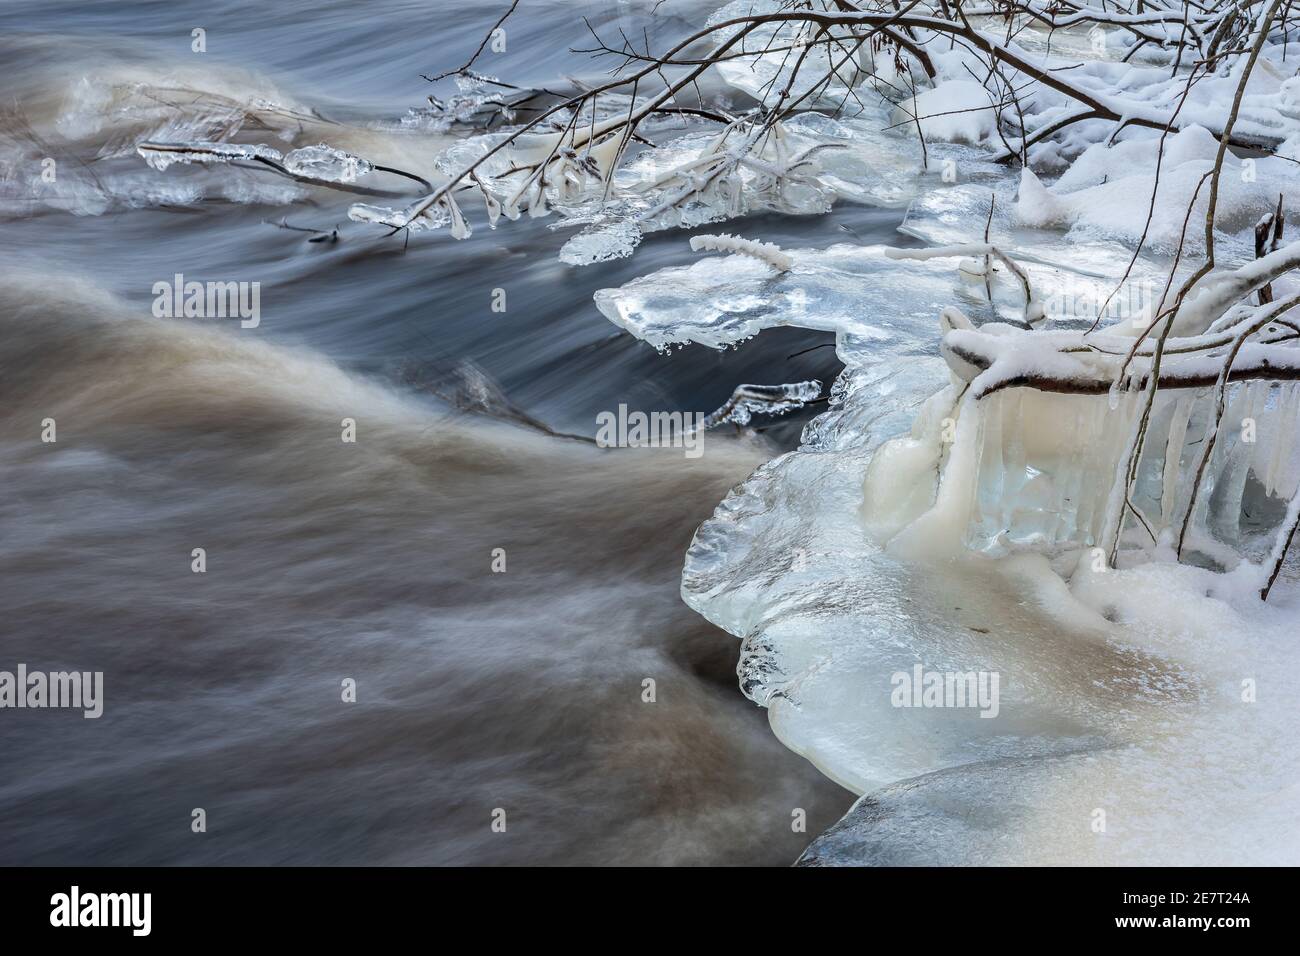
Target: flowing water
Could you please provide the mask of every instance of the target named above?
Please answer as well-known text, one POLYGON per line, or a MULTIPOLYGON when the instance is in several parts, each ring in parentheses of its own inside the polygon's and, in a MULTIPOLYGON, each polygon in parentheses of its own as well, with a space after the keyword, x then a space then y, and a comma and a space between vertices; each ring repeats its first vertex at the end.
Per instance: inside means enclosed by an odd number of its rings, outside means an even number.
MULTIPOLYGON (((734 484, 795 440, 804 417, 746 436, 710 432, 696 461, 676 449, 603 449, 565 435, 593 436, 600 410, 712 411, 740 384, 833 379, 840 366, 827 348, 829 335, 782 328, 727 352, 693 347, 665 356, 614 328, 592 305, 594 291, 693 256, 681 231, 649 237, 632 260, 574 270, 555 260, 565 235, 525 220, 456 244, 443 234, 404 239, 346 222, 347 197, 242 170, 149 169, 131 150, 140 138, 200 138, 234 117, 283 149, 325 141, 425 175, 450 134, 409 119, 431 88, 419 75, 459 67, 507 4, 412 3, 80 3, 0 4, 0 53, 8 94, 0 119, 0 568, 3 603, 0 668, 104 671, 105 715, 6 710, 0 720, 0 863, 790 863, 853 799, 779 744, 735 684, 736 641, 687 610, 678 594, 682 555, 695 528, 734 484), (260 283, 260 322, 153 317, 154 285, 174 277, 260 283), (467 367, 471 383, 495 382, 494 416, 455 411, 467 367), (314 242, 277 224, 339 232, 337 241, 314 242), (207 832, 191 831, 193 809, 206 810, 207 832), (40 441, 44 419, 57 422, 57 442, 40 441), (191 51, 193 29, 206 30, 206 53, 191 51), (342 419, 356 422, 356 443, 341 441, 342 419), (194 548, 206 550, 206 572, 191 571, 194 548), (791 829, 794 809, 807 811, 807 832, 791 829), (346 678, 356 680, 356 703, 341 700, 346 678), (492 311, 493 289, 505 289, 506 311, 492 311), (495 809, 506 810, 506 832, 491 829, 495 809), (504 549, 505 573, 493 572, 494 549, 504 549)), ((513 82, 554 86, 598 76, 588 58, 567 53, 592 25, 678 35, 703 18, 702 4, 526 2, 508 25, 508 50, 479 68, 513 82)), ((803 246, 892 237, 898 214, 845 206, 819 219, 766 218, 752 227, 766 239, 803 246)))

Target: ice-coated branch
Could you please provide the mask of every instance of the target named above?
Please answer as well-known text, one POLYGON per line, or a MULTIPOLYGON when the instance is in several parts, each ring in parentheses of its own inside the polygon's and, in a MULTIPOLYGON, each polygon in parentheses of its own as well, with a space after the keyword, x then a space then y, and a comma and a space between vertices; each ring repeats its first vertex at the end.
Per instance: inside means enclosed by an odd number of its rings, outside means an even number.
MULTIPOLYGON (((1080 333, 1027 332, 1004 325, 992 330, 954 328, 943 337, 942 352, 953 371, 971 384, 971 397, 977 401, 1009 388, 1022 387, 1063 394, 1109 395, 1123 354, 1101 352, 1083 343, 1080 333)), ((1206 349, 1181 349, 1178 339, 1170 339, 1170 354, 1158 376, 1160 389, 1207 388, 1218 384, 1222 376, 1226 382, 1257 380, 1300 381, 1300 348, 1294 348, 1295 334, 1290 332, 1287 341, 1250 342, 1240 345, 1229 368, 1225 366, 1224 357, 1206 349)), ((1134 373, 1134 386, 1145 387, 1146 373, 1134 373)))
POLYGON ((754 414, 779 415, 795 410, 820 397, 822 386, 818 379, 795 383, 776 385, 760 385, 744 384, 737 386, 726 403, 704 418, 701 427, 706 430, 727 423, 747 425, 754 414))
POLYGON ((1258 290, 1300 267, 1300 242, 1294 242, 1231 271, 1210 272, 1204 275, 1191 287, 1177 311, 1173 329, 1174 333, 1183 336, 1200 334, 1208 329, 1234 305, 1248 298, 1258 290))
POLYGON ((359 157, 324 145, 305 147, 283 154, 274 148, 258 144, 250 145, 216 142, 156 143, 147 141, 137 145, 137 152, 152 168, 161 171, 177 163, 229 164, 239 162, 259 164, 297 182, 381 197, 396 197, 410 194, 357 185, 355 180, 372 172, 384 172, 410 179, 425 188, 432 188, 427 180, 415 174, 395 168, 372 163, 359 157))
MULTIPOLYGON (((1288 18, 1273 22, 1277 4, 1213 2, 1189 6, 1141 4, 1135 9, 1067 0, 1016 0, 976 5, 934 0, 865 3, 852 0, 811 0, 745 10, 744 15, 716 17, 659 53, 634 48, 625 36, 621 49, 598 38, 592 56, 619 56, 623 62, 610 79, 566 97, 547 92, 556 102, 538 106, 532 119, 496 134, 479 154, 447 170, 447 180, 434 186, 406 171, 376 166, 375 170, 404 176, 424 186, 425 194, 402 208, 356 207, 351 218, 383 225, 395 232, 463 221, 455 195, 467 191, 480 194, 491 219, 546 215, 553 208, 592 200, 614 209, 628 197, 615 188, 615 172, 626 162, 633 142, 654 148, 642 127, 648 118, 668 114, 699 117, 724 124, 718 144, 655 180, 660 200, 634 217, 637 223, 651 222, 698 199, 732 191, 729 215, 740 214, 737 188, 727 184, 757 172, 778 194, 786 184, 815 184, 811 155, 820 145, 789 162, 775 162, 764 152, 793 113, 821 108, 815 101, 836 84, 845 89, 839 109, 863 103, 858 85, 862 77, 900 101, 909 87, 876 68, 875 52, 887 46, 893 51, 892 69, 914 81, 906 56, 937 82, 935 51, 955 46, 988 62, 984 86, 997 85, 994 128, 1003 145, 996 158, 1028 162, 1030 148, 1086 120, 1169 131, 1197 123, 1222 138, 1225 146, 1273 149, 1283 135, 1267 123, 1237 121, 1236 107, 1225 121, 1213 109, 1182 115, 1158 96, 1131 94, 1070 73, 1016 43, 1021 27, 1032 23, 1053 31, 1094 27, 1126 30, 1141 43, 1194 51, 1199 66, 1212 46, 1216 57, 1232 62, 1250 44, 1253 59, 1262 43, 1286 36, 1288 18), (705 103, 697 85, 706 71, 741 59, 780 55, 776 73, 757 95, 759 106, 736 117, 705 103), (597 108, 612 96, 626 97, 627 109, 601 118, 597 108), (1031 105, 1044 91, 1066 102, 1031 105), (699 105, 680 102, 694 91, 699 105)), ((425 77, 471 76, 511 90, 522 88, 471 73, 491 34, 490 30, 462 67, 425 77)), ((353 192, 388 195, 335 177, 295 175, 298 181, 353 192)), ((153 144, 151 151, 185 151, 186 144, 153 144)), ((248 158, 290 176, 272 159, 248 158)), ((496 22, 497 27, 518 7, 513 1, 496 22)), ((471 234, 467 225, 451 231, 460 239, 471 234)))
POLYGON ((789 271, 793 265, 793 260, 774 243, 751 240, 728 234, 700 235, 690 238, 690 248, 697 252, 706 251, 739 254, 745 255, 767 263, 779 272, 789 271))

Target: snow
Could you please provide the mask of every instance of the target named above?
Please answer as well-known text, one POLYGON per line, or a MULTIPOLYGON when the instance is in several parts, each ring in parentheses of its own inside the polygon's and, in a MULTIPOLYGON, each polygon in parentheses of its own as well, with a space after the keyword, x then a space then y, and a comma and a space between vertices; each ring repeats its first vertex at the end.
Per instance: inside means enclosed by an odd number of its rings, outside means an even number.
MULTIPOLYGON (((1169 138, 1161 161, 1158 188, 1155 171, 1159 140, 1135 140, 1109 147, 1095 143, 1049 188, 1027 167, 1023 172, 1015 212, 1021 226, 1087 231, 1101 237, 1119 239, 1134 247, 1146 230, 1146 241, 1154 248, 1171 253, 1177 246, 1192 207, 1186 241, 1192 250, 1203 249, 1204 220, 1211 190, 1201 182, 1212 168, 1218 142, 1201 127, 1190 127, 1169 138), (1149 227, 1146 221, 1148 211, 1153 212, 1149 227)), ((1228 156, 1220 179, 1215 223, 1223 232, 1239 233, 1276 208, 1280 195, 1288 218, 1300 216, 1300 171, 1296 164, 1273 158, 1241 160, 1228 156)))
POLYGON ((952 80, 898 103, 892 121, 897 124, 917 124, 926 140, 979 146, 994 136, 996 119, 995 100, 983 85, 973 80, 952 80))
MULTIPOLYGON (((886 786, 864 797, 838 825, 812 845, 801 860, 803 864, 1040 865, 1294 865, 1300 846, 1293 823, 1298 789, 1286 725, 1297 716, 1294 604, 1272 607, 1231 595, 1221 576, 1185 565, 1149 564, 1138 568, 1082 577, 1069 596, 1079 613, 1104 613, 1124 624, 1099 624, 1127 636, 1140 636, 1144 647, 1116 643, 1106 663, 1082 669, 1066 692, 1103 701, 1115 728, 1107 745, 1037 757, 968 763, 886 786)), ((1080 656, 1097 653, 1079 645, 1080 656)))

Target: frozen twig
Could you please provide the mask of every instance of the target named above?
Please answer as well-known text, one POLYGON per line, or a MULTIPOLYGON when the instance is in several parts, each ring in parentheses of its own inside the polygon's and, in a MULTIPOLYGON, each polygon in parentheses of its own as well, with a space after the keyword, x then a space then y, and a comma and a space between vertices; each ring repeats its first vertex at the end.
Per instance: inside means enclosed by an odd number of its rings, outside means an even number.
POLYGON ((791 257, 783 252, 776 244, 747 239, 729 234, 719 235, 698 235, 690 239, 691 250, 698 252, 705 251, 741 254, 763 261, 779 272, 789 271, 793 265, 791 257))

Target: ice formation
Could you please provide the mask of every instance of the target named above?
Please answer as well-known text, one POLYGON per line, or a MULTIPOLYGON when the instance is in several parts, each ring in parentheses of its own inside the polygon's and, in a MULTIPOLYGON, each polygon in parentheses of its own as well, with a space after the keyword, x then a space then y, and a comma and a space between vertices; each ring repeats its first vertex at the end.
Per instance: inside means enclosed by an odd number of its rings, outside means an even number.
POLYGON ((137 151, 150 167, 161 172, 176 164, 222 164, 237 161, 269 161, 280 164, 284 157, 278 150, 262 145, 249 145, 215 142, 154 143, 144 142, 137 147, 137 151))
POLYGON ((372 165, 364 159, 323 144, 295 149, 284 156, 283 165, 293 174, 318 180, 350 183, 372 171, 372 165))
POLYGON ((153 169, 163 171, 176 164, 225 164, 238 161, 267 163, 303 180, 347 184, 373 171, 373 166, 364 159, 322 144, 299 148, 283 154, 278 150, 262 144, 240 144, 224 142, 195 142, 165 143, 143 142, 137 146, 137 151, 153 169))
POLYGON ((821 381, 813 380, 802 382, 768 386, 746 384, 738 386, 725 404, 704 418, 702 427, 706 429, 729 423, 742 426, 748 425, 755 414, 768 415, 778 415, 795 410, 818 398, 822 389, 821 381))
POLYGON ((641 232, 635 223, 625 220, 615 220, 601 223, 580 232, 564 244, 559 255, 560 260, 570 265, 584 265, 631 256, 641 239, 641 232))
POLYGON ((226 64, 193 65, 137 63, 104 65, 85 76, 55 77, 41 92, 40 101, 7 111, 0 128, 0 214, 27 214, 33 205, 94 217, 115 210, 196 205, 211 198, 250 204, 288 204, 303 201, 311 195, 300 183, 271 175, 259 156, 278 164, 294 139, 312 143, 317 136, 347 136, 350 141, 369 139, 370 132, 323 120, 311 107, 296 102, 265 78, 226 64), (158 171, 177 165, 222 167, 211 175, 156 175, 158 171), (79 162, 62 164, 57 178, 51 179, 42 164, 44 157, 77 156, 79 162), (235 143, 253 131, 267 145, 235 143), (158 144, 165 149, 139 151, 145 144, 158 144))
POLYGON ((720 235, 700 235, 692 237, 690 244, 693 251, 704 251, 723 252, 747 255, 764 262, 781 272, 788 271, 792 265, 792 260, 780 250, 779 246, 772 243, 750 240, 728 234, 720 235))

